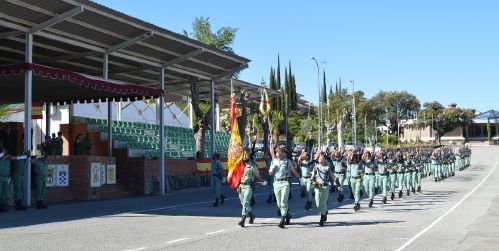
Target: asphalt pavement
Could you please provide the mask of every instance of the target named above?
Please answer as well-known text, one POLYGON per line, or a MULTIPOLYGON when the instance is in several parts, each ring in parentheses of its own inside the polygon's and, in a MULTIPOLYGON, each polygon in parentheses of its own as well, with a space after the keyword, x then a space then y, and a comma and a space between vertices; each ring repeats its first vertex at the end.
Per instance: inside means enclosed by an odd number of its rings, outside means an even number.
POLYGON ((473 147, 472 163, 470 167, 441 182, 435 182, 430 178, 423 179, 422 192, 398 198, 383 205, 380 194, 376 195, 374 208, 367 208, 368 201, 364 196, 359 213, 353 211, 353 201, 347 198, 341 205, 336 200, 338 192, 330 193, 328 221, 324 227, 318 227, 319 214, 315 207, 310 211, 304 210, 305 200, 300 198, 297 184, 293 185, 293 197, 290 201, 290 210, 293 215, 290 225, 283 229, 277 227, 279 220, 275 203, 269 204, 265 201, 269 193, 268 188, 258 184, 255 194, 256 205, 252 208, 257 217, 254 224, 242 228, 237 225, 242 210, 236 192, 225 186, 226 201, 223 206, 212 207, 212 195, 209 188, 197 188, 171 193, 164 196, 152 196, 100 201, 76 202, 51 205, 45 210, 32 209, 20 212, 12 211, 0 214, 0 250, 296 250, 300 249, 323 250, 499 250, 499 173, 496 169, 499 158, 499 147, 490 146, 482 147, 473 147))

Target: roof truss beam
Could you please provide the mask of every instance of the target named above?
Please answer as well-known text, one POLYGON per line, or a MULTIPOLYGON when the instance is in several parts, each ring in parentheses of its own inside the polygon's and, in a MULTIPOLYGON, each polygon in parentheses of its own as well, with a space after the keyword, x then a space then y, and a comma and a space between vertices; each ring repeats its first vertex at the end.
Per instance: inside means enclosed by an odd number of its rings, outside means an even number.
MULTIPOLYGON (((84 8, 81 6, 77 6, 68 11, 56 16, 49 19, 28 29, 27 33, 33 34, 40 31, 50 27, 65 20, 74 16, 84 11, 84 8)), ((0 35, 0 39, 5 38, 7 38, 13 36, 18 36, 24 34, 25 32, 15 30, 17 31, 12 31, 1 34, 0 35)))

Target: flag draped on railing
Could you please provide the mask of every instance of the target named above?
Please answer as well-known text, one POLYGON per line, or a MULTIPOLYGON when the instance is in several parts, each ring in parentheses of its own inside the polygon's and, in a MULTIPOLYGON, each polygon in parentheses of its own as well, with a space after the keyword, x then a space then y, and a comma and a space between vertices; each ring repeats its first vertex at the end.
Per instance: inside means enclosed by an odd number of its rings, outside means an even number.
POLYGON ((236 114, 236 107, 235 100, 234 96, 231 96, 230 103, 231 129, 231 133, 230 142, 228 150, 228 174, 227 181, 232 188, 236 188, 240 181, 243 174, 243 164, 242 160, 243 156, 243 150, 241 137, 239 133, 239 129, 236 114))

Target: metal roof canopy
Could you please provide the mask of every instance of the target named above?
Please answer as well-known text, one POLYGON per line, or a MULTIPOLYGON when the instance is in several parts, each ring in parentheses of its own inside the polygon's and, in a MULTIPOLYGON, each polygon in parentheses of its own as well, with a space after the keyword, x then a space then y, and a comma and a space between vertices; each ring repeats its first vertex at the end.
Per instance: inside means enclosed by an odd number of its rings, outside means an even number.
POLYGON ((0 60, 0 64, 24 63, 25 33, 33 33, 33 63, 41 63, 45 65, 95 76, 102 76, 103 54, 109 54, 109 78, 145 86, 159 88, 160 69, 164 68, 166 88, 171 82, 213 80, 247 67, 248 59, 229 53, 127 15, 87 0, 0 0, 0 60), (39 31, 36 27, 43 27, 39 31))

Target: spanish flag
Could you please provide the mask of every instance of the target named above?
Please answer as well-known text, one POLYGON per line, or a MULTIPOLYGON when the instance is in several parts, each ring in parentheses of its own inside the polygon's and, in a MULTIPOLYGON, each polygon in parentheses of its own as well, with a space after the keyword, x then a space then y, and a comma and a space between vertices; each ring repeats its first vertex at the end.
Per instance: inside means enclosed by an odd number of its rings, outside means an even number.
POLYGON ((262 88, 261 99, 260 105, 259 108, 260 112, 264 115, 264 117, 268 116, 268 115, 270 111, 271 107, 269 99, 268 94, 265 88, 262 88))
POLYGON ((228 150, 228 173, 227 182, 230 184, 231 188, 236 188, 240 181, 243 174, 243 164, 242 160, 243 156, 243 152, 242 141, 239 132, 238 123, 236 117, 236 107, 235 100, 234 96, 231 96, 230 103, 231 127, 231 135, 230 142, 228 150))
POLYGON ((32 119, 43 119, 43 103, 41 102, 36 101, 32 101, 32 119))

